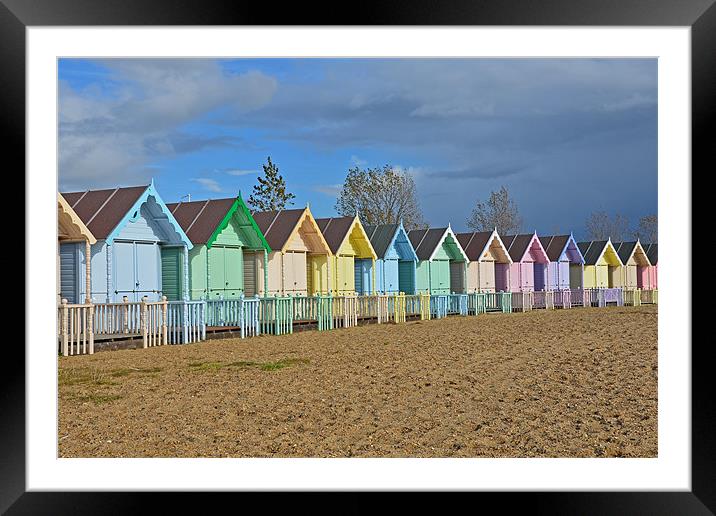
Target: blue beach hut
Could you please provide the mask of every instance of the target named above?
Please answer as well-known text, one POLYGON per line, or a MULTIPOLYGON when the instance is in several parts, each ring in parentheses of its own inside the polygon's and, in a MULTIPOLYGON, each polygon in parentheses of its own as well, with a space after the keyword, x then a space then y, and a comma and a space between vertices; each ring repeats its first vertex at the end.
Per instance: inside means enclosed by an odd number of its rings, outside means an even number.
MULTIPOLYGON (((375 280, 376 284, 376 292, 383 294, 402 292, 409 294, 414 294, 416 290, 415 282, 416 266, 418 258, 402 223, 397 224, 365 225, 365 230, 377 255, 375 280)), ((363 288, 359 293, 370 294, 372 289, 371 276, 369 272, 370 263, 361 263, 362 267, 359 271, 359 265, 357 260, 356 265, 356 275, 361 274, 364 279, 361 284, 363 288)))
MULTIPOLYGON (((79 192, 62 193, 63 197, 97 240, 91 247, 91 298, 94 303, 111 302, 121 302, 125 295, 131 302, 139 302, 144 295, 151 301, 159 301, 164 294, 170 301, 188 299, 188 251, 193 245, 157 192, 153 182, 149 185, 79 192)), ((84 300, 86 287, 79 279, 84 268, 84 254, 77 244, 60 244, 60 260, 72 260, 74 267, 79 298, 84 300)))

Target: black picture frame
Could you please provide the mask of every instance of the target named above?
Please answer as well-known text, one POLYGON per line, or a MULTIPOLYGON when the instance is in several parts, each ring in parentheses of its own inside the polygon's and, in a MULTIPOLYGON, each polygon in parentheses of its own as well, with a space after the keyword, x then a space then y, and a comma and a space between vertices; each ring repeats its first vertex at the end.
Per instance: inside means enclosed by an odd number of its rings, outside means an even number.
MULTIPOLYGON (((544 0, 540 2, 523 0, 464 0, 440 3, 421 0, 391 2, 362 2, 351 10, 350 25, 518 25, 689 26, 692 32, 692 168, 705 173, 710 162, 716 98, 716 7, 713 0, 544 0)), ((5 162, 15 163, 18 170, 25 168, 25 29, 30 26, 145 25, 349 25, 345 20, 329 19, 327 5, 297 3, 275 4, 224 3, 207 0, 101 0, 0 0, 0 112, 8 129, 4 145, 5 162)), ((489 493, 480 495, 505 507, 528 503, 532 512, 556 514, 711 514, 716 508, 715 432, 716 424, 708 345, 692 347, 692 491, 680 492, 489 493)), ((174 493, 152 495, 140 493, 53 493, 25 492, 25 349, 15 346, 4 350, 3 361, 14 365, 3 369, 0 397, 0 511, 10 514, 44 513, 61 514, 66 513, 83 514, 140 512, 153 507, 147 498, 159 496, 165 512, 175 504, 186 510, 192 507, 185 495, 174 493)), ((352 495, 341 512, 359 513, 375 507, 352 495)), ((193 500, 205 509, 224 500, 227 496, 203 495, 204 501, 193 500)), ((410 502, 423 504, 421 496, 412 496, 410 502)))

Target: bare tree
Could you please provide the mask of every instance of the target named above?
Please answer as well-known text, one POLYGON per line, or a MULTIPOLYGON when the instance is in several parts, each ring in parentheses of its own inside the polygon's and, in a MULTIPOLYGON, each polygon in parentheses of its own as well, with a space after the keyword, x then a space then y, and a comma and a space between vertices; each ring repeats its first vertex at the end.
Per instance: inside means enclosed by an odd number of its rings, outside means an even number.
POLYGON ((630 234, 628 219, 622 215, 616 213, 612 218, 604 211, 598 211, 592 213, 588 218, 585 225, 589 240, 607 240, 609 237, 613 241, 617 242, 622 241, 630 234))
POLYGON ((349 169, 341 191, 335 206, 336 211, 343 216, 349 216, 357 214, 364 225, 385 224, 393 224, 402 221, 407 230, 426 227, 422 212, 417 199, 417 194, 414 180, 408 172, 396 169, 390 165, 386 165, 381 168, 363 169, 356 167, 349 169))
POLYGON ((496 228, 498 233, 505 234, 517 233, 521 229, 522 223, 522 219, 515 203, 510 197, 508 189, 503 185, 498 191, 492 191, 489 198, 486 202, 478 201, 466 223, 469 228, 475 231, 491 231, 496 228))
POLYGON ((658 243, 658 218, 656 214, 641 217, 637 228, 633 235, 644 243, 658 243))

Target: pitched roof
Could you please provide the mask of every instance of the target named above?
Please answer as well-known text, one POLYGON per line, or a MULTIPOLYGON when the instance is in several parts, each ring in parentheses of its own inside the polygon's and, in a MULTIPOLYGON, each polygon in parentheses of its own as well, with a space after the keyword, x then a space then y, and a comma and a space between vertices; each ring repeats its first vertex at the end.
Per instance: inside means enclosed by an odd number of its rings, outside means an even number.
POLYGON ((58 240, 79 238, 87 240, 91 244, 96 244, 96 239, 76 213, 61 194, 57 192, 58 220, 58 240))
POLYGON ((511 258, 515 262, 519 262, 526 252, 535 234, 529 234, 509 235, 502 238, 504 244, 507 248, 511 258))
POLYGON ((578 242, 577 245, 578 248, 583 257, 585 256, 592 242, 590 241, 584 241, 582 242, 578 242))
POLYGON ((600 241, 582 242, 578 243, 578 246, 584 258, 584 265, 595 265, 600 256, 601 256, 604 249, 608 242, 608 240, 598 240, 600 241))
POLYGON ((470 232, 468 233, 460 233, 456 234, 456 238, 468 257, 469 261, 477 261, 481 258, 481 254, 490 239, 493 232, 470 232))
POLYGON ((193 244, 206 244, 211 236, 233 205, 237 198, 227 198, 225 199, 217 199, 198 201, 174 203, 167 204, 167 206, 179 223, 193 244))
POLYGON ((643 246, 649 260, 652 265, 657 265, 658 261, 658 243, 652 243, 647 245, 643 246))
POLYGON ((631 256, 637 243, 635 240, 631 242, 623 242, 613 243, 615 249, 619 257, 623 263, 627 262, 631 256))
POLYGON ((140 197, 150 185, 98 190, 90 190, 83 192, 70 192, 61 194, 86 226, 97 239, 105 239, 117 226, 140 197))
POLYGON ((444 234, 447 228, 431 228, 427 229, 413 230, 408 233, 409 238, 414 248, 419 260, 429 260, 438 245, 441 241, 444 234))
POLYGON ((547 236, 538 236, 539 239, 550 261, 558 261, 562 254, 570 238, 570 235, 551 235, 547 236))
POLYGON ((340 247, 346 236, 350 230, 355 219, 355 217, 346 216, 344 217, 325 218, 315 219, 317 224, 330 248, 332 253, 334 254, 338 253, 340 247))
POLYGON ((400 226, 399 224, 383 224, 379 225, 368 225, 363 227, 378 257, 383 259, 394 237, 396 232, 400 226))
POLYGON ((251 213, 259 228, 266 239, 271 249, 276 250, 281 250, 289 239, 294 229, 301 218, 306 208, 299 209, 277 210, 251 213))

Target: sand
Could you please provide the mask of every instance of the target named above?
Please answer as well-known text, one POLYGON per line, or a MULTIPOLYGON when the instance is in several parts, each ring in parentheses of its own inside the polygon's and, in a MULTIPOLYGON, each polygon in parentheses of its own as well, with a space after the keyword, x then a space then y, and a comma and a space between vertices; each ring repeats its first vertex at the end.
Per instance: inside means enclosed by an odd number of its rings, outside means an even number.
POLYGON ((459 317, 394 325, 373 325, 327 332, 308 331, 285 336, 219 340, 190 345, 106 352, 89 356, 59 357, 59 455, 63 457, 655 457, 657 453, 657 306, 577 308, 571 310, 459 317))

